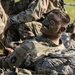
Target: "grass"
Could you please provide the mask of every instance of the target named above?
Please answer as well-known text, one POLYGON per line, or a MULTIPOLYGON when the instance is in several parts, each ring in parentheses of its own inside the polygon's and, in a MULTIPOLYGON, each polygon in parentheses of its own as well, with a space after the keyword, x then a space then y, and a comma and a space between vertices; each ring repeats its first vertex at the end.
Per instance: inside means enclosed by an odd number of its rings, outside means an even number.
POLYGON ((75 1, 75 0, 64 0, 64 2, 69 3, 74 3, 75 1))
MULTIPOLYGON (((75 21, 75 6, 65 6, 65 8, 71 19, 71 21, 72 23, 74 19, 75 21)), ((75 0, 64 0, 65 3, 75 4, 75 0)))

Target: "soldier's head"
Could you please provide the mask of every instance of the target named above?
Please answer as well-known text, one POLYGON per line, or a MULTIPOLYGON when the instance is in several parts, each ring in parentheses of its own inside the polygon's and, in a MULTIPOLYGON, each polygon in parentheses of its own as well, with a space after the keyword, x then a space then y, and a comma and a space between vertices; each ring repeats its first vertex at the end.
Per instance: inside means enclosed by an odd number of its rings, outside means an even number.
POLYGON ((58 9, 55 9, 50 12, 42 23, 43 25, 42 24, 41 32, 45 35, 49 37, 59 37, 62 32, 64 32, 68 25, 70 21, 70 19, 69 15, 62 10, 58 9))

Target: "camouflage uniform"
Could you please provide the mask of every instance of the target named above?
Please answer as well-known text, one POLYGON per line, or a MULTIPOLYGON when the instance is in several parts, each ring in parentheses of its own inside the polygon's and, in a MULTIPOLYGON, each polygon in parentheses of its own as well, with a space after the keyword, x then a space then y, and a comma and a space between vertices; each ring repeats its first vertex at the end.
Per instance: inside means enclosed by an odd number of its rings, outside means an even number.
POLYGON ((71 34, 69 33, 64 32, 61 37, 63 43, 66 48, 68 49, 72 46, 70 45, 71 37, 70 39, 71 34))
POLYGON ((64 45, 67 49, 71 49, 69 48, 74 49, 75 47, 75 39, 74 41, 75 37, 75 35, 74 33, 74 37, 73 34, 64 32, 61 37, 62 40, 64 45), (72 37, 73 35, 73 38, 70 37, 72 37))
MULTIPOLYGON (((5 10, 6 13, 9 15, 17 14, 27 9, 31 3, 31 2, 34 4, 35 3, 35 1, 38 2, 37 0, 3 0, 1 1, 2 5, 5 10), (32 2, 33 1, 33 2, 32 2)), ((55 6, 55 7, 59 7, 62 8, 61 4, 59 3, 59 0, 56 0, 54 1, 54 0, 42 0, 48 4, 50 2, 50 5, 52 9, 55 6), (53 2, 51 3, 51 2, 53 2), (53 5, 52 4, 53 3, 53 5), (53 6, 53 5, 55 5, 53 6)), ((35 8, 33 7, 33 8, 35 8)), ((36 5, 36 4, 35 4, 36 5)))
MULTIPOLYGON (((49 11, 55 8, 54 5, 51 0, 42 0, 44 1, 36 0, 31 0, 31 2, 29 3, 25 3, 27 1, 28 2, 30 0, 25 0, 24 4, 25 6, 25 4, 27 5, 23 8, 27 8, 23 10, 23 11, 16 15, 11 17, 12 21, 13 19, 12 24, 13 22, 13 21, 17 23, 24 23, 34 21, 39 19, 44 16, 42 15, 44 14, 48 14, 46 13, 51 12, 49 11), (29 7, 26 7, 27 6, 29 7)), ((21 0, 21 2, 22 2, 22 1, 21 0)), ((23 7, 23 6, 22 5, 22 7, 23 7)))
POLYGON ((0 69, 0 75, 32 75, 30 71, 26 69, 16 68, 15 67, 15 71, 13 71, 9 69, 8 68, 5 72, 3 69, 0 69))
POLYGON ((68 15, 69 14, 64 13, 64 11, 62 12, 61 10, 55 9, 56 10, 52 10, 52 11, 43 22, 44 25, 42 26, 41 31, 43 34, 33 39, 27 40, 24 41, 21 45, 14 49, 16 50, 14 52, 9 54, 6 58, 2 59, 0 63, 1 64, 3 65, 0 65, 2 68, 2 66, 7 69, 10 68, 12 71, 15 65, 15 67, 25 68, 28 68, 32 70, 36 71, 36 73, 39 73, 39 70, 43 72, 42 74, 48 75, 49 74, 65 74, 69 75, 70 74, 74 74, 74 62, 75 64, 74 59, 75 51, 72 49, 67 50, 64 46, 60 38, 60 37, 62 33, 63 32, 59 30, 62 28, 62 25, 64 29, 65 28, 67 28, 64 26, 63 26, 65 23, 66 26, 67 26, 68 23, 69 23, 70 19, 68 15), (54 40, 52 39, 52 42, 51 39, 51 38, 55 38, 54 39, 54 40), (47 25, 46 23, 47 21, 47 25), (54 17, 51 17, 52 16, 54 17), (54 42, 55 41, 57 42, 54 42))
POLYGON ((2 37, 3 32, 7 19, 7 17, 2 7, 1 2, 0 0, 0 40, 2 37))
POLYGON ((1 4, 1 0, 0 3, 0 21, 2 21, 5 25, 7 20, 7 15, 6 15, 4 10, 1 4))
MULTIPOLYGON (((4 29, 7 19, 7 17, 5 13, 1 4, 1 0, 0 3, 0 41, 3 41, 4 36, 3 33, 4 29)), ((1 43, 0 45, 0 49, 2 49, 1 43)))
MULTIPOLYGON (((0 4, 0 39, 4 38, 3 37, 3 31, 7 20, 7 16, 3 9, 2 4, 1 6, 1 1, 0 4)), ((31 72, 25 69, 21 69, 19 68, 17 73, 16 73, 13 71, 9 70, 9 69, 5 71, 4 69, 0 69, 0 75, 16 75, 18 72, 18 75, 24 75, 22 74, 32 75, 31 72)), ((4 56, 5 57, 0 57, 0 59, 6 57, 4 56)), ((1 50, 1 46, 0 44, 0 48, 1 50)), ((5 3, 8 1, 6 0, 5 0, 6 2, 5 3)), ((2 39, 1 41, 3 41, 2 39)), ((6 6, 5 5, 5 7, 6 7, 6 6)), ((6 10, 7 10, 7 9, 6 8, 6 10)), ((1 64, 0 63, 0 65, 1 65, 1 64)))
POLYGON ((2 37, 4 26, 5 28, 5 24, 4 23, 0 21, 0 39, 4 38, 2 37))
POLYGON ((1 2, 4 9, 8 16, 9 15, 14 15, 20 13, 22 11, 26 10, 31 1, 34 1, 32 0, 2 0, 1 2))
POLYGON ((2 59, 3 63, 3 64, 7 69, 8 67, 13 68, 13 66, 21 67, 25 68, 26 67, 31 67, 35 69, 36 73, 37 73, 41 74, 39 73, 46 75, 50 75, 52 73, 54 75, 54 74, 58 75, 59 74, 70 75, 75 74, 74 71, 75 73, 74 68, 74 64, 75 62, 73 54, 74 55, 75 55, 75 51, 73 50, 66 50, 63 44, 62 43, 61 39, 60 41, 60 45, 57 45, 55 44, 44 36, 39 36, 34 39, 32 40, 27 40, 22 44, 21 45, 21 46, 15 49, 15 52, 6 57, 3 61, 2 59), (44 56, 42 55, 43 53, 44 55, 44 56))
POLYGON ((19 75, 32 75, 31 71, 26 69, 18 68, 16 68, 16 73, 19 75))
MULTIPOLYGON (((57 45, 55 48, 55 44, 54 46, 52 42, 52 45, 49 40, 46 41, 46 40, 40 37, 41 38, 37 38, 36 37, 37 41, 42 41, 41 40, 47 42, 48 41, 50 43, 50 47, 51 45, 53 46, 48 49, 55 51, 53 52, 49 52, 48 56, 43 57, 45 58, 39 59, 40 60, 36 62, 35 67, 36 73, 40 73, 38 74, 43 73, 45 75, 74 75, 75 73, 74 71, 75 69, 74 70, 75 64, 74 66, 75 62, 75 56, 74 58, 75 54, 75 51, 74 52, 75 49, 74 47, 74 51, 72 48, 71 50, 69 49, 70 50, 64 49, 64 45, 63 48, 60 44, 59 49, 57 45)), ((44 46, 43 48, 45 49, 44 46)), ((44 43, 40 42, 42 43, 42 44, 44 43)), ((45 42, 44 44, 45 45, 45 42)))
POLYGON ((75 46, 74 44, 75 40, 75 20, 73 23, 69 24, 66 30, 67 31, 63 33, 61 37, 62 40, 66 48, 73 48, 74 50, 75 46))

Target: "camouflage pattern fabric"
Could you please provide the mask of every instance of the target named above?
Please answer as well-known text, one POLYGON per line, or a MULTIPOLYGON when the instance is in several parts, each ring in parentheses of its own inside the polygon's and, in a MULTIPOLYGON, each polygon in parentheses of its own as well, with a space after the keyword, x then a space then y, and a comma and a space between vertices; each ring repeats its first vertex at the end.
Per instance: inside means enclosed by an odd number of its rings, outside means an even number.
POLYGON ((24 24, 24 23, 20 25, 12 25, 11 28, 8 30, 8 34, 7 34, 6 43, 8 45, 14 48, 18 46, 15 44, 16 46, 14 46, 14 43, 16 43, 17 42, 18 43, 18 41, 20 41, 21 40, 24 41, 24 40, 29 39, 36 37, 38 35, 41 34, 40 29, 42 27, 42 24, 38 22, 32 21, 32 22, 29 22, 24 24), (13 43, 13 45, 10 44, 13 43), (14 42, 14 43, 13 42, 14 42))
POLYGON ((71 49, 75 49, 75 40, 71 39, 70 43, 70 47, 71 49))
MULTIPOLYGON (((2 0, 1 2, 4 9, 7 14, 7 15, 11 15, 20 13, 20 12, 25 10, 27 8, 31 1, 29 0, 2 0)), ((32 1, 33 1, 34 0, 32 0, 32 1)))
MULTIPOLYGON (((17 25, 12 25, 8 31, 7 37, 6 40, 6 45, 9 45, 10 46, 12 42, 15 42, 20 41, 19 28, 19 26, 17 25)), ((13 47, 12 45, 13 49, 15 46, 13 47)))
POLYGON ((74 70, 75 64, 74 66, 75 62, 75 57, 74 59, 75 54, 75 50, 67 50, 63 51, 65 50, 59 51, 61 50, 58 51, 54 53, 50 53, 48 57, 44 57, 44 58, 39 60, 39 62, 37 62, 35 69, 37 72, 38 74, 39 72, 44 74, 45 75, 51 75, 49 74, 54 75, 74 75, 75 73, 75 68, 74 70), (71 53, 72 53, 72 54, 71 55, 71 53), (74 55, 74 56, 73 57, 73 55, 74 55))
POLYGON ((47 40, 44 36, 40 36, 38 37, 33 40, 28 40, 23 43, 17 48, 15 50, 15 52, 14 52, 8 56, 3 60, 3 64, 6 68, 11 67, 9 68, 13 68, 13 66, 20 67, 18 66, 23 67, 25 67, 23 68, 33 65, 34 62, 37 61, 42 54, 47 55, 50 53, 54 53, 54 52, 59 50, 60 48, 65 49, 65 47, 63 45, 61 39, 60 41, 60 45, 57 45, 53 43, 53 42, 48 39, 47 40))
POLYGON ((0 4, 0 21, 1 21, 5 24, 6 24, 7 18, 7 16, 1 4, 1 1, 0 4))
POLYGON ((75 36, 70 33, 68 33, 64 32, 61 37, 62 41, 64 45, 67 49, 75 49, 75 42, 74 38, 75 36))
POLYGON ((24 23, 26 24, 21 24, 19 27, 19 33, 20 37, 22 40, 29 39, 33 37, 35 37, 40 34, 41 34, 41 31, 40 30, 42 26, 42 24, 38 22, 32 21, 33 22, 24 23))
MULTIPOLYGON (((70 39, 73 41, 75 41, 75 20, 74 22, 68 25, 66 32, 69 34, 70 34, 70 39)), ((72 42, 71 41, 71 43, 72 43, 72 42)))
MULTIPOLYGON (((35 2, 39 2, 36 0, 1 0, 1 3, 6 13, 9 15, 17 14, 25 10, 31 5, 35 3, 35 2), (32 4, 31 3, 32 1, 32 4)), ((61 8, 62 7, 59 2, 58 0, 53 1, 55 0, 44 0, 41 2, 45 3, 43 2, 47 2, 48 5, 48 2, 52 2, 51 5, 53 2, 52 8, 54 4, 55 7, 57 7, 61 8)), ((46 5, 45 4, 45 6, 46 6, 46 5)))
POLYGON ((5 25, 4 23, 0 21, 0 38, 1 40, 3 36, 3 32, 5 25))
POLYGON ((75 65, 75 41, 71 40, 71 44, 72 44, 70 48, 71 49, 64 49, 53 52, 48 54, 49 55, 41 59, 36 62, 35 67, 36 73, 41 73, 42 74, 43 73, 45 75, 51 75, 49 74, 54 75, 74 75, 75 74, 74 70, 75 71, 74 67, 75 67, 74 63, 75 65))
POLYGON ((68 50, 71 46, 70 47, 71 36, 70 38, 71 34, 69 33, 63 32, 61 38, 64 45, 68 50))
POLYGON ((3 33, 4 28, 7 20, 7 17, 2 7, 1 2, 0 3, 0 39, 2 39, 3 33))
POLYGON ((55 8, 55 7, 52 2, 51 0, 32 0, 31 4, 29 5, 27 9, 14 16, 11 17, 11 19, 15 22, 20 23, 25 22, 23 23, 28 22, 40 19, 43 15, 44 14, 48 13, 49 12, 53 9, 55 8), (42 7, 43 7, 43 8, 42 9, 42 7), (40 10, 40 11, 39 12, 39 10, 40 10))
POLYGON ((30 70, 18 68, 16 68, 15 71, 13 71, 9 69, 6 70, 0 69, 0 75, 32 75, 30 71, 30 70))
POLYGON ((39 36, 31 40, 27 40, 23 43, 17 48, 16 47, 15 52, 6 57, 3 61, 3 64, 7 69, 8 67, 13 68, 13 66, 15 66, 19 67, 19 66, 23 68, 28 67, 34 67, 34 69, 37 75, 38 74, 49 75, 51 74, 56 75, 60 74, 58 75, 74 75, 75 73, 75 68, 74 70, 75 66, 75 49, 65 49, 64 44, 63 46, 61 39, 60 41, 60 45, 57 45, 55 44, 44 36, 39 36), (44 54, 44 56, 40 56, 43 54, 44 54))
POLYGON ((8 15, 9 11, 9 0, 1 0, 1 4, 6 14, 8 15))
MULTIPOLYGON (((40 0, 31 0, 31 1, 30 0, 23 0, 24 1, 20 0, 17 2, 20 10, 20 8, 25 8, 25 9, 23 9, 24 11, 20 12, 19 14, 12 16, 7 20, 12 21, 10 22, 10 26, 12 24, 12 25, 21 25, 19 26, 19 31, 18 28, 17 29, 15 29, 15 26, 13 26, 14 28, 12 28, 10 29, 10 27, 7 33, 6 43, 8 46, 10 43, 13 42, 16 37, 16 41, 18 41, 21 36, 21 39, 23 40, 23 39, 27 39, 27 36, 28 38, 31 38, 31 36, 33 36, 33 37, 39 34, 38 32, 39 32, 40 29, 40 26, 37 26, 38 23, 36 22, 36 25, 35 24, 31 22, 31 23, 27 23, 27 22, 29 22, 29 19, 30 21, 34 21, 32 20, 34 18, 34 20, 37 20, 40 19, 43 16, 43 14, 47 14, 50 10, 54 8, 54 6, 50 0, 44 0, 43 1, 42 0, 40 1, 40 0), (20 20, 22 20, 24 23, 21 22, 21 21, 19 21, 21 24, 18 24, 18 20, 20 16, 20 20), (26 24, 27 24, 28 27, 28 24, 29 24, 29 27, 26 28, 26 24), (15 32, 14 29, 17 30, 18 33, 15 32), (17 19, 17 23, 15 19, 17 19), (23 32, 24 35, 21 34, 23 32), (20 33, 19 35, 16 34, 20 33), (24 27, 24 24, 25 24, 25 27, 24 27), (30 25, 31 25, 31 28, 30 28, 30 25), (44 9, 42 7, 44 7, 44 9), (41 10, 40 12, 39 10, 41 10), (35 19, 36 17, 37 19, 35 19), (31 28, 33 28, 32 30, 31 28), (26 31, 24 29, 26 29, 26 31), (18 36, 17 38, 16 36, 18 36), (46 3, 47 3, 47 6, 46 3), (14 17, 14 20, 13 17, 14 17), (33 35, 30 35, 33 34, 33 35), (22 5, 22 4, 24 4, 22 5), (23 6, 23 5, 25 5, 23 6), (39 7, 39 6, 41 6, 39 7), (49 7, 49 6, 51 6, 49 7), (26 21, 25 20, 26 19, 26 21), (25 23, 26 22, 26 24, 25 23), (13 29, 11 30, 11 29, 13 29), (31 31, 33 31, 31 32, 31 31), (24 32, 26 32, 24 33, 24 32), (19 36, 20 35, 20 37, 19 36), (30 2, 29 1, 30 1, 30 2), (44 5, 43 4, 44 4, 44 5), (27 7, 28 6, 28 7, 27 7), (45 10, 45 11, 44 11, 45 10), (24 13, 23 13, 24 12, 24 13), (38 12, 39 12, 39 13, 38 12), (21 17, 22 17, 22 18, 21 17), (18 19, 17 19, 18 18, 18 19), (28 20, 28 21, 27 20, 28 20), (16 23, 15 22, 16 22, 16 23), (15 24, 14 23, 15 23, 15 24), (22 26, 23 26, 23 27, 22 26), (20 28, 21 27, 21 28, 20 28), (38 28, 38 29, 37 29, 38 28), (22 29, 23 29, 23 30, 22 29), (12 34, 12 35, 11 35, 12 34), (15 35, 15 36, 14 35, 15 35), (13 37, 14 36, 14 37, 13 37), (19 38, 18 38, 19 37, 19 38), (18 39, 18 40, 17 39, 18 39)), ((8 26, 9 24, 7 24, 8 26)), ((18 26, 16 26, 17 28, 18 26)), ((15 12, 16 13, 16 12, 15 12)))
MULTIPOLYGON (((15 46, 13 46, 15 42, 21 40, 23 41, 27 39, 30 39, 37 36, 37 35, 41 34, 40 29, 41 28, 42 24, 38 22, 33 21, 33 22, 29 22, 24 24, 24 23, 18 26, 18 25, 15 25, 12 28, 10 28, 10 30, 8 30, 8 34, 7 35, 6 41, 8 45, 11 45, 11 43, 13 43, 13 45, 11 47, 15 48, 15 46), (16 32, 13 32, 13 31, 16 31, 16 32), (18 28, 18 27, 20 27, 18 28), (14 42, 14 43, 13 42, 14 42)), ((65 32, 62 34, 61 38, 64 45, 68 49, 71 48, 72 45, 71 43, 73 43, 71 41, 72 38, 71 38, 71 33, 67 33, 65 32)), ((16 44, 15 45, 16 45, 16 44)), ((74 45, 73 46, 74 46, 74 45)), ((17 46, 16 46, 17 47, 17 46)))
POLYGON ((74 23, 69 24, 66 30, 67 31, 62 34, 61 38, 63 41, 64 45, 66 48, 70 48, 74 49, 75 47, 75 43, 74 45, 75 41, 75 21, 72 22, 74 23))

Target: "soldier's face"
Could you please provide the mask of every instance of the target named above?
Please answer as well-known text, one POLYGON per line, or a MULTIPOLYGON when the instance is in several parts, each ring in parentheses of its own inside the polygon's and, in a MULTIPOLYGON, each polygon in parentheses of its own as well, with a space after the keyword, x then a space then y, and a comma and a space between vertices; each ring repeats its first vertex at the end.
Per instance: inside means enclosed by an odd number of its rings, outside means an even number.
POLYGON ((41 27, 42 32, 49 36, 58 36, 63 32, 64 32, 68 24, 62 22, 61 18, 59 18, 56 14, 55 16, 51 16, 50 18, 50 16, 45 19, 46 24, 44 24, 42 28, 41 27))

